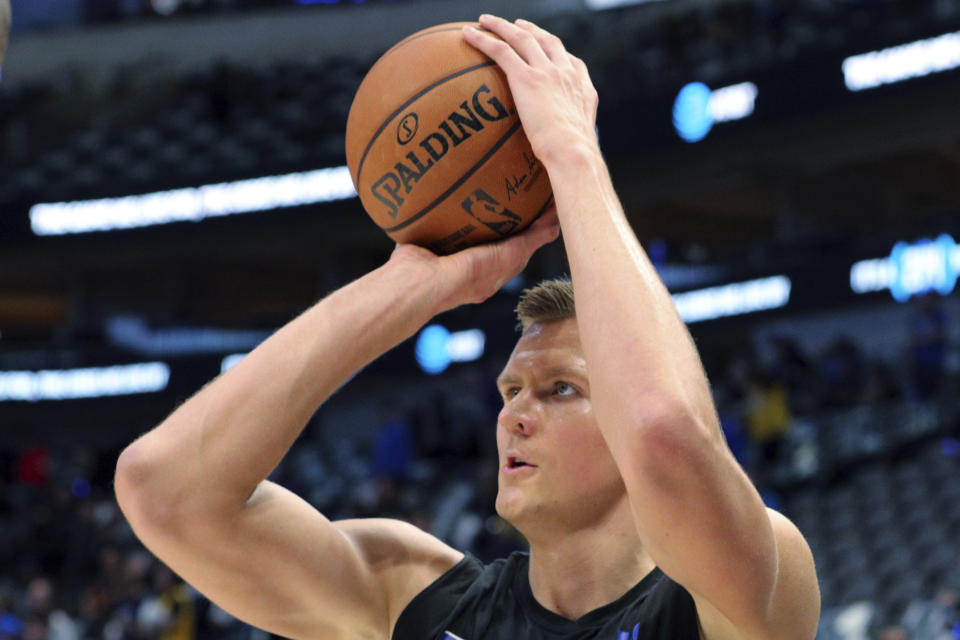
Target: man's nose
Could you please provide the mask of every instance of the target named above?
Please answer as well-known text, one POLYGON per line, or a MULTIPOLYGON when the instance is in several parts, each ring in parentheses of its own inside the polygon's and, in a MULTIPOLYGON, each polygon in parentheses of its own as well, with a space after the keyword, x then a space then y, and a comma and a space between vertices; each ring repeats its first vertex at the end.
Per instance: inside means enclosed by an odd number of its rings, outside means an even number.
POLYGON ((535 399, 525 392, 521 392, 520 394, 510 399, 502 408, 498 416, 498 424, 508 431, 527 436, 532 435, 539 426, 540 420, 539 409, 535 399))

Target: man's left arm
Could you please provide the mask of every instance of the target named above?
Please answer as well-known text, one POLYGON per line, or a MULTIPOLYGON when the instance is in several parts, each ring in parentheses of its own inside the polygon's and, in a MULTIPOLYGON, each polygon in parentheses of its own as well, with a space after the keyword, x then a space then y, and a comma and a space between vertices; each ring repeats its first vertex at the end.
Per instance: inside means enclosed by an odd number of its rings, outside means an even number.
POLYGON ((819 596, 812 557, 800 532, 781 515, 767 511, 759 495, 730 452, 722 436, 709 385, 694 344, 669 295, 627 221, 602 158, 595 135, 597 96, 583 62, 567 53, 560 40, 533 24, 481 17, 481 25, 502 37, 502 42, 467 29, 465 39, 494 59, 505 71, 528 138, 551 179, 574 284, 579 334, 587 362, 594 413, 627 487, 638 531, 648 553, 664 572, 691 592, 696 602, 705 639, 813 639, 819 614, 819 596))

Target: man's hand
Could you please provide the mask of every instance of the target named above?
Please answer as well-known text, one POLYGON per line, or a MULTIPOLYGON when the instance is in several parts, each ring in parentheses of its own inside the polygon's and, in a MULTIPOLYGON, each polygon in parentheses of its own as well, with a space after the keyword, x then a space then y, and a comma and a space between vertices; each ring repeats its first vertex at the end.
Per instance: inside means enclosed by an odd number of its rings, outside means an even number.
POLYGON ((426 267, 434 285, 437 314, 464 304, 481 302, 487 299, 523 270, 533 253, 542 246, 556 239, 559 234, 559 225, 555 207, 552 206, 525 230, 500 241, 475 246, 447 256, 437 256, 425 248, 407 244, 397 244, 389 261, 395 264, 418 264, 426 267))
POLYGON ((464 37, 467 42, 494 60, 505 72, 520 119, 535 154, 549 169, 552 160, 572 146, 585 145, 592 149, 598 148, 595 131, 598 97, 583 61, 567 52, 560 38, 529 22, 518 19, 515 24, 491 15, 481 15, 479 25, 499 36, 502 41, 469 26, 464 28, 464 37))

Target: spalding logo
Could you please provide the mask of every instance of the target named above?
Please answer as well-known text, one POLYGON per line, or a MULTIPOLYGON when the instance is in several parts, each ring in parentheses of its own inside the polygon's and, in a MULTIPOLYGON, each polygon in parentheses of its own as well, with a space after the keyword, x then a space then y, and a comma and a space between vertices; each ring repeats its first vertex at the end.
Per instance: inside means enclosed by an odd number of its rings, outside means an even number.
POLYGON ((400 145, 404 145, 414 138, 418 129, 418 115, 414 112, 410 112, 403 117, 400 122, 397 129, 397 141, 400 145))
MULTIPOLYGON (((410 194, 416 184, 435 164, 440 162, 450 149, 459 145, 474 134, 485 129, 485 123, 503 120, 511 115, 501 101, 494 95, 484 98, 484 94, 493 94, 487 84, 482 84, 475 91, 471 100, 460 103, 459 110, 451 113, 439 124, 437 129, 424 137, 418 145, 422 150, 418 153, 415 149, 406 154, 405 159, 396 163, 393 170, 387 172, 370 185, 370 194, 387 207, 387 213, 395 220, 405 199, 401 194, 410 194)), ((405 115, 398 127, 398 142, 403 124, 413 113, 405 115)))

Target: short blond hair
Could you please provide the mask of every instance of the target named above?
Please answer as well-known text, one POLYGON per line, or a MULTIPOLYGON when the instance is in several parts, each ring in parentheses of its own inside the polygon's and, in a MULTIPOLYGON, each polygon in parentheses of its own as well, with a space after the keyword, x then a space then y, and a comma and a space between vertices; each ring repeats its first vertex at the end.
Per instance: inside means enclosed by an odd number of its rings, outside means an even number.
POLYGON ((515 310, 518 321, 517 329, 525 332, 531 325, 535 324, 575 318, 576 317, 572 282, 567 278, 556 278, 542 281, 534 287, 526 289, 522 292, 515 310))

